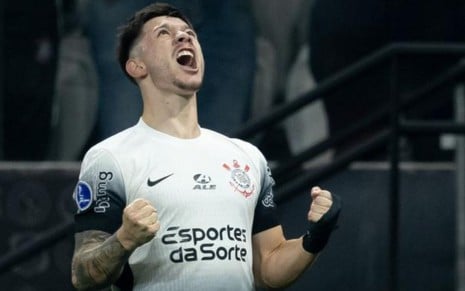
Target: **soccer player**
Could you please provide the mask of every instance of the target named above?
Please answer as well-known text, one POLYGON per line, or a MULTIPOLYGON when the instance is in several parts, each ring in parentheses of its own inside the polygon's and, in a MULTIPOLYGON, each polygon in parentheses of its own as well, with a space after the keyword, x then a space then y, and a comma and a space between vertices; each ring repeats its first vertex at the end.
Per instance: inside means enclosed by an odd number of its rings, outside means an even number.
POLYGON ((75 246, 72 267, 72 283, 79 290, 93 290, 113 285, 122 290, 253 290, 257 286, 280 287, 290 284, 310 265, 326 244, 340 212, 340 199, 326 190, 313 186, 308 216, 309 228, 304 236, 293 239, 286 239, 277 217, 272 188, 274 183, 265 158, 257 148, 242 140, 230 138, 199 126, 197 118, 196 93, 201 87, 204 71, 202 51, 195 32, 188 19, 177 9, 167 4, 157 3, 148 6, 137 12, 120 31, 118 53, 121 66, 126 75, 139 87, 143 101, 142 116, 136 125, 109 138, 92 147, 85 155, 74 197, 77 204, 75 246))

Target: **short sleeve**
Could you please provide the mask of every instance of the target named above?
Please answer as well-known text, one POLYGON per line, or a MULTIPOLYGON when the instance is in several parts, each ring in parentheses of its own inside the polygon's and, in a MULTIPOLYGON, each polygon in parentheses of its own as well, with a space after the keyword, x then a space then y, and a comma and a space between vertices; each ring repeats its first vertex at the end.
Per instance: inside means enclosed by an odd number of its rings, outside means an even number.
POLYGON ((266 167, 266 172, 263 178, 262 190, 259 195, 259 196, 255 210, 252 234, 255 234, 278 225, 280 224, 278 217, 276 203, 275 205, 273 194, 274 179, 272 177, 270 167, 266 167))
POLYGON ((100 149, 96 150, 92 149, 86 155, 83 160, 78 181, 73 194, 74 201, 76 202, 77 210, 75 216, 75 222, 76 232, 80 232, 86 230, 101 230, 109 233, 113 233, 118 229, 122 222, 122 213, 126 203, 124 183, 121 171, 115 159, 108 151, 100 149))

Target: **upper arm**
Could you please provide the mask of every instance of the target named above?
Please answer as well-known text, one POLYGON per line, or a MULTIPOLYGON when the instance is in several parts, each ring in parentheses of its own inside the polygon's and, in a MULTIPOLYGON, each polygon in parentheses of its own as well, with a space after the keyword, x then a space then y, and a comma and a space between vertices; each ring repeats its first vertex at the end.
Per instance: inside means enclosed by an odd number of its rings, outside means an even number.
POLYGON ((73 195, 77 208, 75 216, 75 245, 72 264, 72 274, 73 284, 83 289, 87 286, 99 286, 116 280, 120 275, 127 260, 127 255, 114 234, 121 225, 122 213, 126 203, 123 178, 117 162, 109 153, 103 150, 91 150, 84 159, 78 182, 73 195))
POLYGON ((79 180, 75 188, 73 195, 77 208, 75 215, 76 232, 83 232, 89 230, 100 230, 107 233, 113 233, 118 229, 122 222, 122 213, 126 203, 126 195, 124 185, 124 179, 117 162, 113 156, 105 150, 95 149, 88 152, 85 157, 82 164, 79 180))

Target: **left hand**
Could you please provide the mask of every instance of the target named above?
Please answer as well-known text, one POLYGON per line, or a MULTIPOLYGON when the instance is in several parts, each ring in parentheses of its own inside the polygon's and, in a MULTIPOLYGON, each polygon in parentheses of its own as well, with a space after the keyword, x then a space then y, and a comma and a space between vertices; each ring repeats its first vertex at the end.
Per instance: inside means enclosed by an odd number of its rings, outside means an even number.
POLYGON ((311 189, 311 196, 312 200, 309 211, 307 217, 310 222, 315 222, 315 223, 319 221, 323 215, 327 213, 331 207, 333 203, 333 199, 331 194, 329 191, 321 189, 320 187, 316 186, 311 189))

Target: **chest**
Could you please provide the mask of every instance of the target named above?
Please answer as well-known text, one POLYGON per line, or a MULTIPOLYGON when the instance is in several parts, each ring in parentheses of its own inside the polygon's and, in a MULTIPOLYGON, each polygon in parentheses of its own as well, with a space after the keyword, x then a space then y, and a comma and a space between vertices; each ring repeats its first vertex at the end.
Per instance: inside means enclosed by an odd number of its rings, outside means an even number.
POLYGON ((260 172, 251 158, 245 153, 234 148, 214 149, 210 147, 204 148, 193 147, 188 150, 174 147, 166 147, 147 155, 144 159, 135 162, 134 167, 138 169, 133 176, 125 180, 130 182, 126 187, 128 202, 138 198, 148 199, 157 209, 161 219, 166 221, 183 218, 193 221, 216 220, 227 220, 233 217, 252 217, 260 190, 260 172))

